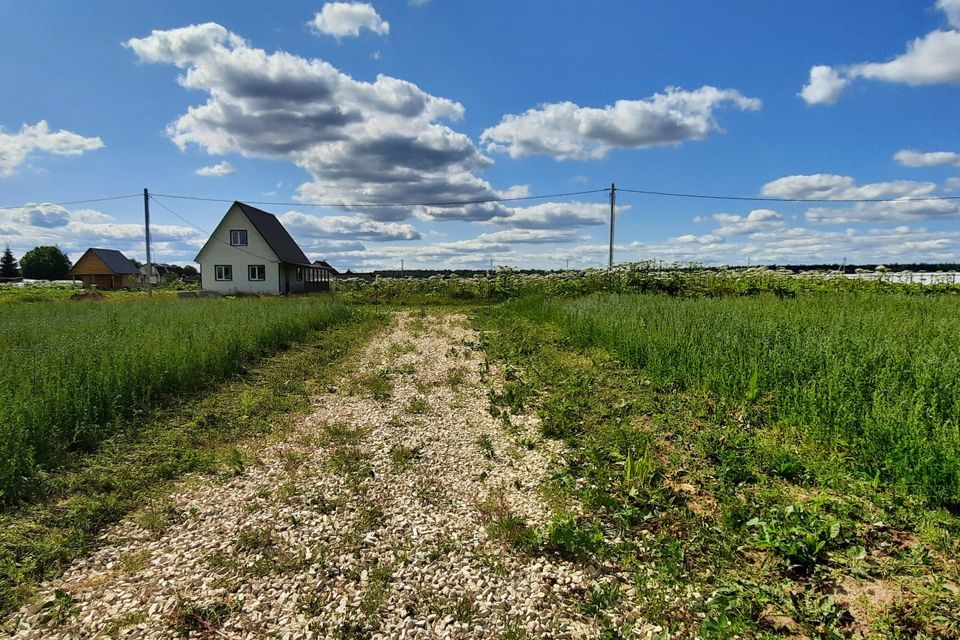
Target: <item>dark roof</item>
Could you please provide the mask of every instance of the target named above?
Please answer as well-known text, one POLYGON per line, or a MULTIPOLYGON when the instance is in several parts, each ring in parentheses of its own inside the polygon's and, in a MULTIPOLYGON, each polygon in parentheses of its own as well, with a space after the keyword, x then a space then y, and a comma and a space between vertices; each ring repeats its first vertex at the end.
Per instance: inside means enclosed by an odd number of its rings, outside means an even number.
POLYGON ((118 250, 95 248, 90 248, 87 252, 91 252, 95 255, 112 271, 116 274, 139 274, 139 268, 118 250))
POLYGON ((275 215, 238 201, 233 203, 240 208, 264 239, 281 262, 303 265, 311 265, 309 260, 283 226, 275 215))
POLYGON ((327 262, 322 260, 317 260, 313 262, 313 265, 319 267, 324 268, 328 270, 335 275, 339 275, 339 272, 327 262))

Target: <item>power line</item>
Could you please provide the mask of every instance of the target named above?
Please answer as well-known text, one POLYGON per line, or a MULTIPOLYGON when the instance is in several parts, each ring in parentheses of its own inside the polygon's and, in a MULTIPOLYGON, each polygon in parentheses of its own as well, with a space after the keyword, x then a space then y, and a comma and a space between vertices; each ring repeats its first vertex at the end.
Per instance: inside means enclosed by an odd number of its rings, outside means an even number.
POLYGON ((134 194, 130 195, 126 195, 105 197, 88 199, 58 202, 27 203, 19 205, 2 206, 0 209, 14 209, 23 208, 31 204, 40 204, 62 206, 100 202, 115 200, 126 199, 138 197, 142 197, 142 194, 134 194))
POLYGON ((232 248, 240 251, 264 261, 274 263, 279 263, 279 260, 275 260, 261 256, 238 246, 232 244, 216 236, 212 233, 194 224, 184 217, 174 211, 162 202, 156 199, 153 194, 149 194, 149 198, 170 213, 194 229, 208 235, 212 239, 214 239, 232 248))
POLYGON ((615 191, 657 196, 736 201, 749 201, 807 203, 882 203, 920 201, 943 201, 960 200, 960 196, 929 196, 890 198, 791 198, 736 196, 654 191, 623 188, 617 188, 615 191))
MULTIPOLYGON (((456 206, 503 202, 514 202, 574 196, 609 192, 608 188, 581 191, 528 196, 490 198, 454 201, 408 202, 396 202, 382 203, 358 202, 354 203, 348 202, 291 202, 240 200, 245 203, 255 205, 273 206, 314 207, 359 208, 401 207, 424 206, 456 206)), ((156 193, 151 195, 167 198, 224 203, 233 203, 236 199, 225 199, 156 193)))

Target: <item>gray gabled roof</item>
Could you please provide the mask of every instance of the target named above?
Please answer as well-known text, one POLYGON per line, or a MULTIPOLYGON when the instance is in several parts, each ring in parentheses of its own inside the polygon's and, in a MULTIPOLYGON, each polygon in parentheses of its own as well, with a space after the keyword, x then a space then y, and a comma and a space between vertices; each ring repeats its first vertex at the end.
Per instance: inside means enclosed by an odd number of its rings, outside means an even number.
POLYGON ((87 252, 91 252, 99 258, 110 270, 117 274, 139 274, 139 268, 118 250, 97 248, 90 248, 87 252))
POLYGON ((339 275, 339 272, 331 265, 327 261, 319 260, 315 260, 312 265, 315 266, 327 269, 335 275, 339 275))
POLYGON ((310 261, 280 222, 275 215, 252 206, 237 201, 233 203, 240 208, 264 239, 281 262, 303 265, 310 265, 310 261))

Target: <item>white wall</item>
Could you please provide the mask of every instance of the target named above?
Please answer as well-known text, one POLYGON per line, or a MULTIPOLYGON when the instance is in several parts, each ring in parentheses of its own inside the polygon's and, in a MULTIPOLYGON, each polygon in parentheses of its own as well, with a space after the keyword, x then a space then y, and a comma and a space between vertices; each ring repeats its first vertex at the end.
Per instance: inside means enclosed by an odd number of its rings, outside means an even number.
MULTIPOLYGON (((208 242, 201 251, 198 259, 201 269, 201 289, 227 294, 240 293, 277 293, 281 292, 279 265, 276 261, 276 256, 243 212, 237 207, 233 205, 208 242), (230 230, 247 229, 248 245, 244 247, 230 246, 230 230), (215 281, 215 265, 231 265, 233 269, 233 281, 215 281), (265 266, 265 281, 249 281, 248 276, 248 265, 261 264, 265 266)), ((291 285, 294 279, 291 273, 291 285)))

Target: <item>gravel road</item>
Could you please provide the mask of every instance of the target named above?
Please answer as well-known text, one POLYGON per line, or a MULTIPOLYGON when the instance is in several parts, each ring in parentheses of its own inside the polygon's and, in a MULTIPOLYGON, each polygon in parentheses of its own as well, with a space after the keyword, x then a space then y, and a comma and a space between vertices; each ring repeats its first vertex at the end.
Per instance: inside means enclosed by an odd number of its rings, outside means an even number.
POLYGON ((539 436, 533 418, 514 418, 524 436, 509 438, 489 412, 488 390, 498 373, 485 365, 476 334, 463 315, 403 313, 358 356, 339 386, 315 399, 315 412, 281 440, 266 440, 250 446, 232 477, 191 479, 176 493, 108 531, 94 553, 45 586, 39 600, 13 617, 17 638, 169 637, 280 638, 596 638, 596 622, 578 605, 598 579, 596 568, 523 553, 489 534, 488 521, 511 514, 542 524, 548 514, 537 488, 555 450, 539 436))

